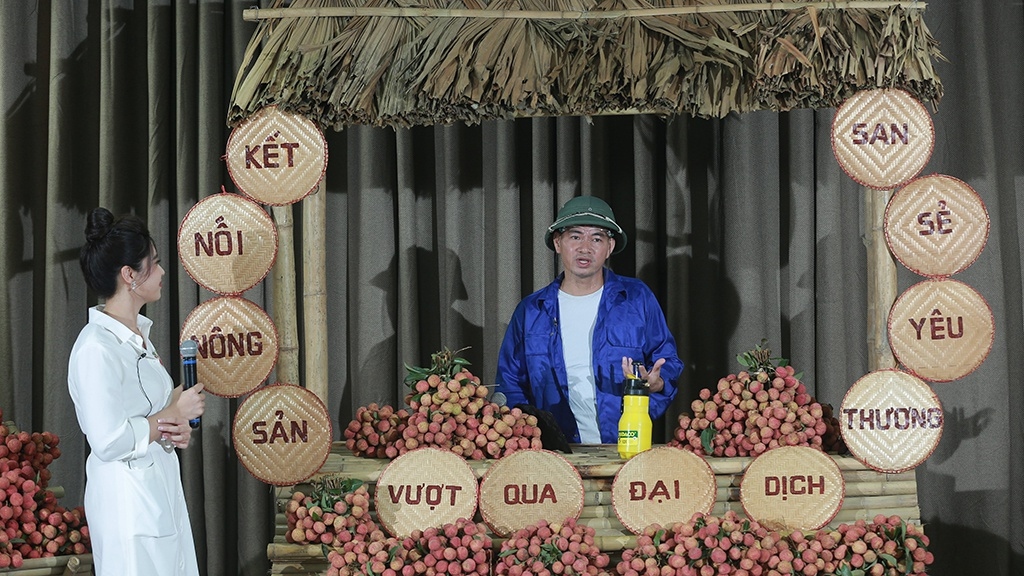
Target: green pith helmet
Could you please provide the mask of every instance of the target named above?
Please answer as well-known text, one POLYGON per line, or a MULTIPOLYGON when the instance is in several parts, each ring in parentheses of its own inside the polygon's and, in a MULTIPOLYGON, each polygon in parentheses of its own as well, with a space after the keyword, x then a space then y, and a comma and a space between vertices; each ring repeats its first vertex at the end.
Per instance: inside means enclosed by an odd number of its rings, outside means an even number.
POLYGON ((607 229, 610 235, 615 241, 615 247, 612 253, 618 253, 626 246, 627 236, 615 220, 613 212, 609 205, 598 197, 585 195, 575 197, 566 202, 559 211, 556 219, 547 229, 545 236, 545 243, 549 249, 554 250, 552 238, 553 234, 573 226, 595 226, 607 229))

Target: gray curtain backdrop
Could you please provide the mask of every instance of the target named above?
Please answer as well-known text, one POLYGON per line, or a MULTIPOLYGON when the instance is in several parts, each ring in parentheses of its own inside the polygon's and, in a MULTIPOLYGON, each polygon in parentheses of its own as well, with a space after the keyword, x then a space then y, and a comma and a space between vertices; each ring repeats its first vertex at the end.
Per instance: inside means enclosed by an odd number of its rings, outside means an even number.
MULTIPOLYGON (((863 190, 841 171, 830 149, 831 110, 801 110, 788 113, 757 113, 717 120, 642 117, 550 118, 396 130, 355 127, 328 133, 330 161, 321 193, 327 195, 328 226, 329 404, 337 436, 357 407, 371 402, 402 403, 403 362, 425 364, 440 347, 463 348, 475 374, 493 382, 498 345, 516 302, 557 274, 557 258, 543 246, 542 234, 560 204, 580 192, 608 199, 630 237, 627 249, 611 261, 617 272, 645 279, 663 305, 688 367, 674 413, 686 408, 697 391, 738 368, 734 356, 767 338, 773 351, 793 360, 818 399, 838 407, 848 387, 867 372, 863 190)), ((183 318, 210 294, 197 288, 177 261, 175 236, 182 217, 196 201, 231 185, 222 159, 229 131, 224 122, 231 85, 254 24, 241 20, 249 2, 18 1, 0 3, 0 199, 0 279, 0 410, 23 429, 58 433, 63 454, 52 466, 55 484, 66 488, 65 507, 82 503, 86 449, 66 387, 66 358, 95 298, 86 291, 77 262, 87 210, 102 204, 116 213, 133 212, 147 219, 168 269, 163 299, 143 311, 157 322, 153 337, 165 358, 176 358, 175 345, 183 318)), ((934 115, 937 145, 925 173, 944 173, 965 181, 981 194, 993 221, 989 241, 978 262, 956 277, 979 290, 991 306, 997 323, 994 349, 978 370, 959 381, 934 385, 947 415, 939 448, 917 471, 920 506, 935 556, 932 575, 1024 574, 1021 388, 1015 379, 1024 349, 1020 221, 1024 219, 1021 43, 1024 9, 1018 1, 929 2, 925 17, 949 61, 937 65, 947 93, 934 115)), ((204 575, 266 574, 273 527, 272 491, 238 464, 229 431, 239 401, 211 397, 195 445, 182 453, 182 471, 204 575)), ((272 312, 269 280, 244 295, 272 312)), ((900 292, 921 279, 900 266, 900 292)))

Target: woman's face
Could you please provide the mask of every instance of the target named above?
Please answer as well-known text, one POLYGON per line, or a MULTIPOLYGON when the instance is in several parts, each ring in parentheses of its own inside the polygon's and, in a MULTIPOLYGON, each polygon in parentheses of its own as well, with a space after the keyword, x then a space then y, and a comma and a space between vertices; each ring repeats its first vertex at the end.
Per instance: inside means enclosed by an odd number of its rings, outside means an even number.
POLYGON ((154 302, 160 299, 162 288, 162 280, 165 273, 155 248, 156 247, 152 247, 150 256, 143 262, 142 269, 136 276, 136 284, 135 288, 132 292, 146 303, 154 302))

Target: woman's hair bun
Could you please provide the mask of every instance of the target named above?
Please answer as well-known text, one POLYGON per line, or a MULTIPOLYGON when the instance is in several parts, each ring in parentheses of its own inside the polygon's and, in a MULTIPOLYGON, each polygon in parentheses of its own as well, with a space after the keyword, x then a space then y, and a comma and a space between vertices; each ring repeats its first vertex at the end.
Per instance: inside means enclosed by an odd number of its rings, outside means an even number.
POLYGON ((114 222, 114 216, 107 208, 99 207, 94 209, 89 213, 85 233, 87 242, 94 243, 103 240, 109 232, 114 222))

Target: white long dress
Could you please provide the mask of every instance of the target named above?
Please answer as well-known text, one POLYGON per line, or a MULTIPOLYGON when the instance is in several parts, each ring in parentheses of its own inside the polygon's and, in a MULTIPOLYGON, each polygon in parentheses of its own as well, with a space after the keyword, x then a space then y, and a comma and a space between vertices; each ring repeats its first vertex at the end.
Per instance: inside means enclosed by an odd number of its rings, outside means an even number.
POLYGON ((177 454, 149 441, 149 425, 146 417, 166 407, 171 400, 173 383, 149 339, 152 321, 140 314, 138 324, 146 342, 121 323, 102 312, 102 305, 89 310, 89 322, 81 331, 70 355, 68 383, 79 423, 91 449, 86 465, 85 511, 90 533, 97 576, 161 575, 174 576, 199 575, 195 549, 181 482, 177 454))

